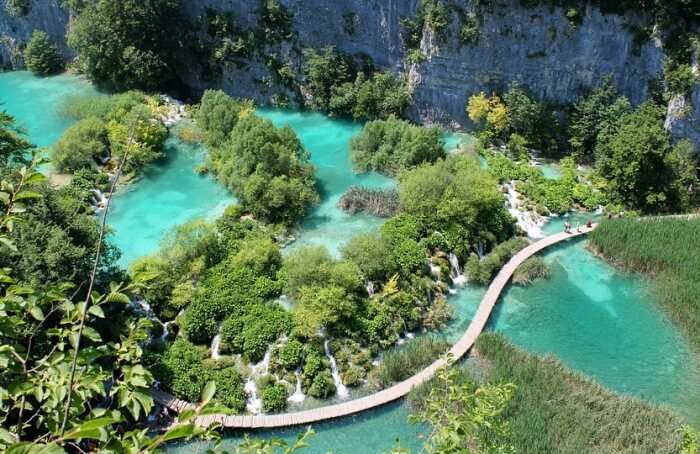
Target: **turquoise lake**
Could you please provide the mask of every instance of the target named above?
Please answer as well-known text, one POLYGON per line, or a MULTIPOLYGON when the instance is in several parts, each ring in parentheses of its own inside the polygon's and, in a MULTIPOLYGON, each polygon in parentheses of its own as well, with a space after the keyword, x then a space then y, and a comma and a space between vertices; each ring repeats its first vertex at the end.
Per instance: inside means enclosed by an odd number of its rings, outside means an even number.
MULTIPOLYGON (((697 356, 679 332, 655 306, 648 293, 648 284, 643 278, 618 271, 587 251, 585 240, 550 249, 544 255, 552 270, 552 277, 526 288, 513 286, 507 290, 490 323, 490 329, 501 332, 514 343, 534 353, 554 355, 570 367, 595 379, 608 388, 670 406, 690 421, 700 422, 700 369, 697 356)), ((140 181, 118 195, 109 222, 114 229, 113 240, 124 252, 122 264, 153 251, 165 233, 173 226, 198 217, 215 217, 234 198, 210 178, 197 176, 192 169, 203 159, 203 149, 171 138, 168 144, 168 160, 162 165, 149 170, 140 181)), ((298 244, 323 244, 335 252, 352 235, 379 226, 382 221, 370 217, 346 215, 336 208, 337 199, 347 187, 356 184, 378 187, 392 186, 394 181, 375 174, 357 176, 351 172, 347 145, 350 138, 360 130, 358 124, 333 120, 318 114, 261 109, 259 113, 279 125, 291 124, 309 150, 316 165, 323 201, 305 221, 298 244)), ((0 74, 0 100, 3 108, 16 117, 34 143, 41 146, 52 145, 71 123, 59 115, 61 100, 73 94, 92 91, 90 85, 71 75, 40 79, 23 72, 0 74)), ((353 417, 318 425, 309 453, 337 452, 347 453, 388 451, 399 437, 402 445, 415 451, 422 445, 417 435, 425 429, 407 424, 408 408, 400 402, 384 408, 353 417)), ((484 292, 483 288, 467 287, 451 298, 457 318, 443 334, 454 340, 462 334, 484 292)), ((301 428, 255 434, 292 438, 301 428)), ((560 232, 563 219, 559 218, 543 228, 546 233, 560 232)), ((587 214, 572 215, 571 223, 586 222, 587 214)), ((191 452, 194 445, 170 448, 174 451, 191 452)), ((227 443, 235 443, 238 438, 232 433, 227 443)))

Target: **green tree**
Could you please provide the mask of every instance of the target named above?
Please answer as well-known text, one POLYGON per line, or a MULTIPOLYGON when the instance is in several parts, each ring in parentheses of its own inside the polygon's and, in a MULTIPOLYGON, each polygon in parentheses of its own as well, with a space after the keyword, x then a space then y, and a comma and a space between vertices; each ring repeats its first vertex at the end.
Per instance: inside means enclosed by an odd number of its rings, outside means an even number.
POLYGON ((58 72, 62 69, 62 60, 58 49, 45 32, 38 30, 34 30, 33 34, 24 51, 24 59, 26 67, 35 74, 46 75, 58 72))
POLYGON ((477 388, 468 383, 458 383, 458 372, 455 368, 445 367, 438 371, 436 380, 426 400, 423 413, 417 416, 411 416, 412 420, 430 424, 432 429, 427 438, 424 450, 428 453, 479 453, 483 452, 496 453, 506 453, 515 451, 513 447, 507 444, 507 438, 510 430, 503 414, 515 391, 515 386, 511 384, 499 385, 487 385, 477 388))
POLYGON ((132 88, 155 89, 162 87, 174 79, 173 70, 178 61, 174 56, 177 49, 177 37, 181 31, 180 0, 153 0, 146 2, 139 0, 127 0, 116 2, 109 0, 96 0, 85 4, 68 34, 68 44, 78 52, 80 66, 90 79, 98 84, 119 90, 132 88))
POLYGON ((22 130, 16 126, 15 119, 4 111, 0 111, 0 168, 5 166, 9 160, 21 158, 31 149, 31 144, 24 139, 22 130))
POLYGON ((354 170, 359 172, 378 171, 390 175, 396 175, 403 170, 414 168, 420 164, 433 162, 445 156, 439 128, 425 128, 412 125, 406 121, 393 119, 386 120, 377 120, 369 122, 364 126, 360 134, 351 140, 351 156, 354 170))
POLYGON ((203 95, 198 109, 196 115, 197 124, 204 130, 206 139, 208 144, 215 147, 220 146, 228 139, 240 116, 252 112, 254 108, 251 102, 243 102, 235 100, 222 91, 218 90, 206 90, 203 95))
POLYGON ((646 102, 634 111, 621 117, 615 127, 599 136, 596 152, 596 166, 601 175, 608 180, 608 186, 612 199, 644 212, 671 212, 684 209, 683 202, 688 197, 680 195, 689 188, 680 183, 679 175, 697 175, 697 163, 688 156, 687 143, 674 148, 663 125, 664 109, 650 102, 646 102))
POLYGON ((356 309, 355 299, 342 288, 335 286, 312 286, 301 288, 293 311, 294 331, 299 335, 310 338, 318 334, 320 330, 325 329, 334 330, 343 319, 352 318, 356 309))
POLYGON ((250 114, 238 121, 231 134, 230 140, 221 147, 211 150, 212 165, 218 179, 235 193, 244 207, 260 220, 291 225, 300 219, 319 199, 313 174, 314 168, 309 162, 309 155, 291 128, 287 126, 278 130, 270 121, 250 114))
POLYGON ((73 172, 82 168, 94 166, 96 159, 102 158, 108 155, 108 142, 106 125, 101 119, 91 117, 80 121, 68 129, 57 143, 51 148, 51 161, 55 168, 62 172, 73 172))
POLYGON ((497 186, 497 181, 480 168, 476 160, 466 156, 452 156, 431 165, 425 165, 402 175, 400 185, 400 195, 402 211, 412 216, 430 233, 436 232, 442 237, 443 247, 460 255, 466 256, 470 250, 487 250, 497 243, 510 237, 513 233, 513 220, 503 205, 503 197, 497 186))
POLYGON ((599 134, 613 125, 622 116, 631 110, 631 105, 626 98, 619 96, 611 78, 607 78, 601 86, 592 91, 589 95, 574 103, 569 118, 569 140, 573 154, 577 162, 591 163, 594 159, 594 154, 599 134))

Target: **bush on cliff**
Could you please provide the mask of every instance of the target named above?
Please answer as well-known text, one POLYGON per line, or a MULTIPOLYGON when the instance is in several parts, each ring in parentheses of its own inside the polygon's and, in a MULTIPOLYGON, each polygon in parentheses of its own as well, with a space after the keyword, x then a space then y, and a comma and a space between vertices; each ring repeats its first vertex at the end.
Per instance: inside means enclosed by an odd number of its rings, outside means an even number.
POLYGON ((177 60, 174 56, 178 46, 177 38, 181 35, 180 0, 153 0, 146 2, 139 0, 95 0, 84 5, 70 28, 68 35, 68 44, 77 51, 79 66, 92 81, 112 89, 121 90, 135 88, 154 90, 166 85, 174 79, 173 69, 177 64, 177 60))
POLYGON ((60 54, 56 46, 45 32, 38 30, 34 30, 33 34, 24 51, 24 61, 27 68, 34 73, 40 75, 47 75, 59 72, 62 68, 62 62, 60 54))

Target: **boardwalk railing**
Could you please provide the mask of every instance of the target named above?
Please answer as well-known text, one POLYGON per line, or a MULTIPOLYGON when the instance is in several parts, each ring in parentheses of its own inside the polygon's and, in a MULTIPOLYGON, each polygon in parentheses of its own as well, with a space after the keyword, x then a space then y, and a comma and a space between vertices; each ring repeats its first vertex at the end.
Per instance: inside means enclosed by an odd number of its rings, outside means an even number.
MULTIPOLYGON (((382 406, 406 396, 412 389, 430 380, 441 367, 446 366, 443 358, 437 360, 429 366, 406 380, 371 395, 345 402, 314 409, 291 413, 268 415, 209 415, 200 417, 196 422, 203 427, 216 422, 227 428, 275 428, 308 424, 355 414, 363 411, 382 406)), ((465 333, 451 349, 450 353, 454 360, 458 360, 467 354, 485 327, 495 305, 516 269, 526 260, 541 251, 555 244, 589 233, 595 226, 591 228, 584 228, 571 233, 561 233, 549 236, 526 247, 513 257, 500 271, 490 285, 465 333)), ((154 390, 152 395, 156 402, 177 413, 185 408, 192 408, 192 404, 180 400, 161 390, 154 390)))

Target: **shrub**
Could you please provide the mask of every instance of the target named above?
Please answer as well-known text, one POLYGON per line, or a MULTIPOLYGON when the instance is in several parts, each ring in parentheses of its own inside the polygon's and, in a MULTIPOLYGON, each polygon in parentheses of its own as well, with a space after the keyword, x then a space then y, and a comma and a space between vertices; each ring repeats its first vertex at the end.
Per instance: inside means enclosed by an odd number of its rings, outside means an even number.
POLYGON ((387 118, 392 115, 400 116, 405 107, 410 103, 410 96, 404 80, 389 72, 374 72, 372 66, 359 70, 350 57, 337 51, 331 46, 318 51, 312 49, 305 51, 304 73, 305 77, 305 88, 310 96, 306 101, 308 107, 335 115, 359 119, 368 119, 387 118))
POLYGON ((362 284, 358 267, 354 263, 347 261, 337 261, 332 259, 326 248, 322 246, 297 247, 285 257, 284 262, 279 274, 280 278, 285 284, 284 293, 293 298, 299 297, 300 291, 303 287, 333 285, 341 288, 350 293, 354 292, 361 288, 362 284))
POLYGON ((543 257, 537 256, 535 257, 531 257, 521 264, 515 272, 512 279, 513 283, 521 285, 529 285, 535 280, 549 277, 551 273, 543 257))
POLYGON ((529 244, 526 238, 518 237, 504 242, 495 247, 491 253, 481 260, 477 255, 472 253, 469 258, 465 269, 465 273, 469 280, 483 285, 488 284, 491 280, 500 270, 508 260, 529 244))
POLYGON ((489 250, 493 245, 510 237, 513 232, 513 219, 504 207, 502 193, 498 190, 497 183, 488 173, 482 170, 476 160, 464 155, 454 155, 430 165, 425 165, 403 174, 400 183, 400 195, 402 211, 411 216, 419 222, 423 230, 441 235, 444 246, 459 256, 466 257, 470 250, 489 250))
POLYGON ((33 0, 5 0, 5 8, 8 14, 16 17, 20 17, 28 15, 31 11, 32 4, 31 1, 33 0))
POLYGON ((196 112, 196 118, 198 126, 203 129, 207 143, 212 146, 220 146, 228 139, 242 112, 251 112, 254 108, 251 102, 243 102, 235 100, 222 91, 218 90, 206 90, 201 99, 199 108, 196 112))
POLYGON ((425 128, 412 125, 406 121, 393 119, 388 120, 378 120, 367 123, 363 128, 362 132, 351 141, 351 156, 354 170, 360 172, 377 171, 390 175, 397 175, 400 171, 413 168, 421 164, 434 162, 446 156, 440 138, 440 130, 436 128, 425 128))
POLYGON ((304 346, 298 339, 291 339, 284 345, 280 351, 279 359, 281 364, 284 369, 289 371, 294 370, 301 366, 304 359, 304 346))
POLYGON ((212 377, 216 384, 216 391, 214 398, 217 402, 227 407, 236 413, 241 413, 245 411, 246 407, 247 395, 245 391, 243 381, 239 372, 233 367, 227 367, 223 369, 213 371, 212 377))
POLYGON ((272 384, 265 387, 262 392, 262 408, 265 413, 278 413, 284 411, 287 406, 287 391, 284 385, 278 383, 276 384, 272 384))
POLYGON ((270 120, 262 119, 254 115, 249 115, 238 121, 231 134, 231 139, 222 146, 211 150, 212 167, 218 179, 236 194, 242 205, 257 218, 270 222, 276 222, 292 225, 308 211, 311 206, 320 200, 315 187, 313 167, 309 162, 309 155, 291 128, 287 126, 280 129, 276 128, 270 120))
POLYGON ((323 370, 313 378, 312 384, 307 392, 313 397, 323 399, 327 398, 336 393, 336 387, 332 376, 330 370, 323 370))
POLYGON ((355 214, 359 212, 365 212, 371 215, 384 218, 390 217, 396 214, 399 208, 399 200, 398 191, 394 189, 372 189, 363 187, 351 186, 343 195, 338 203, 338 207, 350 214, 355 214))
POLYGON ((393 384, 405 380, 429 365, 438 359, 450 348, 450 344, 444 340, 428 336, 416 338, 405 346, 391 350, 385 353, 383 360, 380 366, 378 374, 380 382, 383 387, 387 387, 393 384))
POLYGON ((68 129, 66 132, 51 150, 51 161, 56 169, 63 172, 73 172, 83 168, 90 167, 95 164, 95 159, 98 159, 108 154, 107 128, 103 121, 97 118, 92 117, 80 121, 68 129))
POLYGON ((35 74, 46 75, 58 72, 62 69, 62 60, 58 49, 45 32, 38 30, 34 30, 32 37, 28 43, 24 53, 24 61, 27 68, 35 74))
POLYGON ((202 365, 202 360, 204 355, 203 351, 184 339, 180 338, 173 343, 166 352, 163 359, 163 370, 166 372, 160 378, 177 397, 193 402, 197 402, 210 375, 202 365))
POLYGON ((133 88, 156 89, 165 85, 173 79, 173 69, 176 65, 175 51, 178 45, 177 38, 182 27, 179 0, 154 0, 147 2, 139 0, 124 0, 117 2, 110 0, 97 0, 86 3, 71 26, 68 35, 68 43, 78 54, 80 67, 90 79, 99 84, 118 90, 133 88))
POLYGON ((352 387, 357 386, 361 384, 366 375, 365 369, 359 366, 355 365, 351 365, 348 369, 343 372, 342 377, 342 381, 344 385, 352 387))

